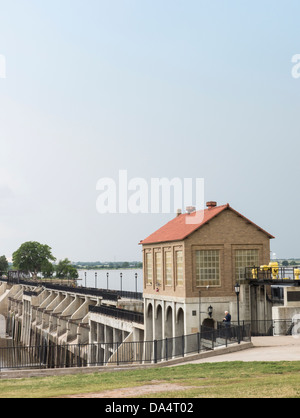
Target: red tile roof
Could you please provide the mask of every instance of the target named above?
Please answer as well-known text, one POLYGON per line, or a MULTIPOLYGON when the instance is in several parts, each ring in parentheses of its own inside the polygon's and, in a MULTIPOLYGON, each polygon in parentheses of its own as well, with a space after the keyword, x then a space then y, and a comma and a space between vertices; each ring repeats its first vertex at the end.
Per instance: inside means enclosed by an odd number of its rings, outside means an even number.
POLYGON ((183 240, 221 213, 225 210, 229 209, 244 219, 269 236, 270 240, 275 237, 273 236, 236 211, 228 204, 224 205, 218 206, 195 212, 192 214, 182 214, 176 217, 145 239, 140 242, 140 244, 149 244, 173 241, 179 241, 183 240))

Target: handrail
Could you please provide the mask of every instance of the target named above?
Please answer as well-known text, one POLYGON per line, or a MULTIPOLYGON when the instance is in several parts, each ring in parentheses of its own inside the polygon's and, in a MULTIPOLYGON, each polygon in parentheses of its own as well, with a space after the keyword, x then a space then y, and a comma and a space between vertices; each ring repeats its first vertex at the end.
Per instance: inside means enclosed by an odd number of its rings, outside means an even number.
POLYGON ((300 266, 284 266, 286 267, 278 266, 267 265, 265 266, 261 266, 245 267, 245 279, 249 280, 253 282, 257 282, 262 281, 262 282, 287 283, 291 282, 300 284, 300 266))
POLYGON ((143 293, 139 292, 124 291, 118 290, 109 290, 93 288, 83 287, 76 287, 59 284, 50 283, 45 281, 37 280, 26 280, 19 278, 15 278, 7 279, 3 278, 0 273, 0 280, 12 284, 17 284, 33 286, 39 287, 42 286, 48 289, 66 291, 87 295, 98 296, 103 298, 107 300, 116 301, 122 297, 132 299, 139 300, 143 300, 143 293))
POLYGON ((89 312, 93 312, 101 314, 119 319, 123 319, 142 324, 144 323, 144 314, 139 312, 135 312, 123 309, 103 306, 91 306, 90 304, 89 308, 89 312))

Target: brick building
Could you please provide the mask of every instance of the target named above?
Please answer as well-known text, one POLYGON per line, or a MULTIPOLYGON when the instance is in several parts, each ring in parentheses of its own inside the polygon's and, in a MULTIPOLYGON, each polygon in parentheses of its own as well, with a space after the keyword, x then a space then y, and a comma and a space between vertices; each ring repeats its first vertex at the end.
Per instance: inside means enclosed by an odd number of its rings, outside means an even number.
POLYGON ((241 319, 248 320, 262 312, 265 317, 271 315, 271 306, 267 305, 266 289, 262 288, 263 295, 256 295, 257 302, 261 299, 262 303, 257 306, 251 308, 251 291, 243 279, 245 267, 268 264, 270 260, 270 240, 273 236, 232 208, 229 204, 217 206, 216 202, 208 202, 205 211, 197 212, 192 208, 187 208, 188 212, 184 214, 179 213, 176 217, 145 239, 140 242, 143 248, 145 319, 145 340, 158 339, 190 334, 198 331, 200 327, 208 317, 208 307, 213 307, 213 321, 222 321, 226 309, 232 314, 232 321, 236 320, 236 297, 234 286, 237 281, 241 284, 240 305, 241 319))

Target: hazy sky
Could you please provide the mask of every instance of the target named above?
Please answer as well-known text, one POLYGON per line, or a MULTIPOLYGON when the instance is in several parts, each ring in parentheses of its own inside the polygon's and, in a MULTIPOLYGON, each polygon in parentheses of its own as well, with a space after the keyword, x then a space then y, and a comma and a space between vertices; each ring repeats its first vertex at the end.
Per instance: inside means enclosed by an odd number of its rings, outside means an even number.
POLYGON ((95 188, 99 179, 109 177, 118 181, 119 170, 127 170, 129 179, 142 178, 150 184, 152 178, 204 178, 206 200, 215 200, 220 204, 230 203, 233 207, 275 236, 271 247, 278 257, 300 257, 299 240, 299 200, 300 147, 299 142, 300 80, 292 76, 292 57, 300 52, 300 0, 251 0, 179 0, 0 0, 0 52, 6 63, 6 78, 0 78, 0 253, 9 256, 25 241, 33 240, 50 245, 57 259, 67 257, 74 261, 115 260, 141 260, 141 248, 138 243, 175 215, 171 214, 99 214, 95 208, 99 193, 95 188))

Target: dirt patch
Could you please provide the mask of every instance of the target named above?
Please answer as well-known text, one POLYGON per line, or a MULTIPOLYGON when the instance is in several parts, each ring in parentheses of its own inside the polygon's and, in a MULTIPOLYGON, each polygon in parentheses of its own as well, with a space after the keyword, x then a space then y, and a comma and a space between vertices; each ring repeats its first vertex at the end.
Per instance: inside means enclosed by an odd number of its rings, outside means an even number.
POLYGON ((160 392, 171 391, 182 391, 193 388, 192 386, 184 386, 176 384, 164 383, 159 384, 147 385, 137 387, 123 388, 111 390, 107 390, 99 393, 91 393, 72 395, 67 396, 67 398, 128 398, 135 398, 142 395, 160 392))

